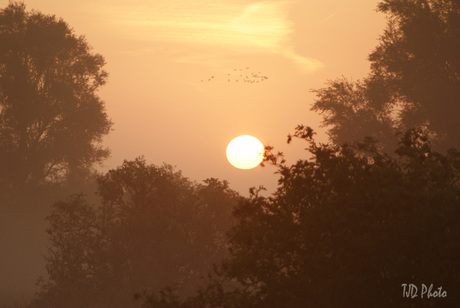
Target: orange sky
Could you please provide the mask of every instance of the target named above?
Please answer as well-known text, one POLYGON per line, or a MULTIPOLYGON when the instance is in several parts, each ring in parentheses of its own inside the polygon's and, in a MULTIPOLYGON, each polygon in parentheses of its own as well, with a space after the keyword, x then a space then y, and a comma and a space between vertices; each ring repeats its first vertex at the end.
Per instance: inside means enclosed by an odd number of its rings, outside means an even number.
MULTIPOLYGON (((286 146, 286 136, 299 124, 310 125, 318 131, 320 140, 326 141, 324 130, 319 127, 320 117, 309 110, 315 97, 308 90, 323 87, 328 79, 344 76, 356 79, 362 78, 368 71, 367 55, 376 44, 385 24, 385 16, 375 11, 377 0, 333 0, 313 1, 301 0, 279 1, 214 0, 26 0, 27 7, 62 17, 79 34, 84 34, 96 52, 100 53, 106 58, 109 81, 100 93, 106 104, 108 114, 114 123, 113 130, 104 142, 113 152, 101 170, 106 170, 120 165, 124 159, 132 159, 143 154, 149 163, 160 164, 164 162, 174 165, 192 180, 200 181, 212 177, 228 180, 232 188, 247 196, 249 186, 265 185, 272 192, 276 187, 277 176, 273 167, 239 170, 228 164, 225 153, 226 146, 234 137, 245 134, 253 135, 263 142, 285 152, 290 163, 304 156, 303 145, 299 142, 286 146), (242 82, 247 74, 249 80, 260 81, 251 73, 270 78, 258 83, 242 82)), ((2 8, 9 2, 1 0, 2 8)))

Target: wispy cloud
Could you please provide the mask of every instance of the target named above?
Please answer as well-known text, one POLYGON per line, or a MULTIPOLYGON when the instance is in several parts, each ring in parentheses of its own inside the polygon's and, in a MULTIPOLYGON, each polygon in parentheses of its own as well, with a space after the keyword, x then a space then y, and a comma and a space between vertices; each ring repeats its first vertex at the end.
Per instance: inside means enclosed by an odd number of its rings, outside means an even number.
POLYGON ((294 27, 288 16, 289 2, 280 1, 272 2, 266 1, 250 3, 236 3, 222 0, 180 1, 164 0, 131 2, 126 0, 114 5, 113 2, 105 5, 99 1, 91 5, 92 12, 97 12, 103 17, 105 21, 119 27, 118 29, 133 38, 151 41, 158 41, 206 46, 221 47, 242 50, 247 53, 258 52, 276 54, 289 58, 301 67, 306 72, 314 71, 322 66, 320 61, 297 54, 294 50, 294 43, 289 39, 294 27))
POLYGON ((333 13, 335 14, 332 14, 327 17, 320 22, 319 23, 319 24, 323 24, 327 22, 333 18, 337 15, 337 13, 333 13))

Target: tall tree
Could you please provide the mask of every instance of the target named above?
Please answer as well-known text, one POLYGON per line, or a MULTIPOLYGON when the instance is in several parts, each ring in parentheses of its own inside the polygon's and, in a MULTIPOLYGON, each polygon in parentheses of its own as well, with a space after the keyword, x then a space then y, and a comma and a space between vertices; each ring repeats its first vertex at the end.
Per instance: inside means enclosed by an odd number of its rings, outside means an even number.
POLYGON ((230 212, 240 198, 234 191, 230 190, 227 183, 210 178, 202 184, 196 184, 191 182, 170 166, 147 165, 143 159, 125 161, 122 166, 99 177, 99 188, 100 204, 92 205, 81 194, 55 204, 49 219, 49 232, 50 245, 47 260, 48 278, 41 283, 41 292, 36 302, 36 307, 123 307, 138 306, 133 300, 134 295, 148 289, 157 291, 166 286, 176 286, 178 295, 190 295, 209 271, 227 255, 227 244, 224 235, 234 223, 230 212))
POLYGON ((109 151, 98 145, 102 137, 109 132, 111 124, 104 109, 104 104, 97 94, 97 90, 106 82, 107 74, 103 69, 105 62, 101 55, 92 53, 90 47, 84 37, 76 35, 66 22, 58 18, 33 11, 26 11, 25 4, 12 2, 0 12, 0 186, 3 190, 27 184, 62 180, 90 168, 95 163, 107 157, 109 151))
POLYGON ((460 3, 455 0, 384 0, 378 6, 378 10, 389 15, 388 24, 380 39, 380 43, 370 55, 371 71, 368 77, 363 81, 353 82, 341 79, 333 81, 325 88, 316 91, 318 98, 312 109, 324 114, 324 125, 332 127, 329 132, 332 140, 339 144, 348 141, 359 141, 364 136, 372 136, 377 138, 390 150, 396 147, 397 139, 390 137, 397 132, 402 132, 415 127, 421 127, 437 137, 435 146, 442 150, 460 146, 460 134, 457 121, 460 117, 460 3))

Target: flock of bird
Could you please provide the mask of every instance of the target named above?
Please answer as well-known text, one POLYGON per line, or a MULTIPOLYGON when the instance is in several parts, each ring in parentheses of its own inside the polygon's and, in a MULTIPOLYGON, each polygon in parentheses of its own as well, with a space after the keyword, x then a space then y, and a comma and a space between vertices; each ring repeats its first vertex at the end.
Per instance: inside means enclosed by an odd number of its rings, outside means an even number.
MULTIPOLYGON (((250 71, 250 67, 245 67, 247 68, 235 68, 232 73, 228 73, 225 77, 227 82, 243 83, 260 83, 268 79, 268 77, 264 75, 260 72, 255 73, 250 71)), ((219 79, 224 78, 222 77, 217 78, 217 77, 213 75, 205 79, 202 79, 201 82, 213 82, 219 79)))

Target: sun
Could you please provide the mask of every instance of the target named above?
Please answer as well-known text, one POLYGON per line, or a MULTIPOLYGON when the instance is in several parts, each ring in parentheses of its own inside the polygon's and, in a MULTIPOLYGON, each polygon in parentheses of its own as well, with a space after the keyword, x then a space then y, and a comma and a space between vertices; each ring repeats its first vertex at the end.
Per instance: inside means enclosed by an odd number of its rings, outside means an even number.
POLYGON ((228 161, 235 167, 241 169, 250 169, 254 168, 260 164, 263 159, 264 155, 264 147, 262 143, 256 138, 252 136, 247 135, 243 135, 233 139, 228 145, 227 148, 226 153, 228 161))

